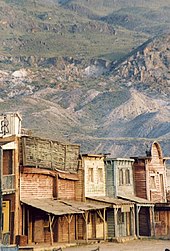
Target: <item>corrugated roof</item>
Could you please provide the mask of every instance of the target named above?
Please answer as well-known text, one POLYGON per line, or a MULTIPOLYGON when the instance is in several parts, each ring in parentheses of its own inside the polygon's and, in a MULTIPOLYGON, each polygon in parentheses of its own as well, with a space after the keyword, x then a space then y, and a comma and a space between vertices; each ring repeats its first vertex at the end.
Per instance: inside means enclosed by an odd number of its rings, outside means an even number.
POLYGON ((66 204, 63 202, 62 201, 48 198, 44 198, 46 199, 33 199, 29 200, 27 199, 23 199, 21 200, 23 203, 41 210, 55 215, 59 215, 74 214, 78 214, 83 213, 83 210, 81 210, 71 206, 71 205, 66 204))
POLYGON ((88 199, 93 200, 94 200, 106 203, 117 205, 126 205, 130 204, 131 205, 135 203, 132 202, 127 200, 116 198, 104 196, 93 196, 91 197, 87 197, 88 199))
POLYGON ((126 200, 129 200, 136 203, 142 204, 146 204, 147 206, 147 204, 152 205, 154 204, 150 201, 146 199, 141 198, 134 195, 127 194, 127 195, 122 194, 118 194, 118 197, 126 200))

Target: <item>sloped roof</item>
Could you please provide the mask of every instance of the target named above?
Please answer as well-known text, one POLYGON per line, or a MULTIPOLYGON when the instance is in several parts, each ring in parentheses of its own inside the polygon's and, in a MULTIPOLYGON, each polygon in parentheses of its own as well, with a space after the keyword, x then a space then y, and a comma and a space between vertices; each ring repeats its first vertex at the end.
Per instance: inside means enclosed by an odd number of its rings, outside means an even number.
POLYGON ((147 207, 147 205, 149 206, 155 204, 150 201, 146 199, 141 198, 134 195, 128 194, 126 195, 122 194, 118 194, 118 198, 120 198, 124 200, 124 199, 126 200, 140 204, 145 204, 147 207))
POLYGON ((99 203, 95 204, 95 202, 83 202, 79 201, 81 202, 78 201, 62 200, 65 204, 71 205, 71 206, 76 208, 80 210, 86 211, 91 210, 102 209, 107 207, 109 206, 104 203, 99 203))
POLYGON ((98 201, 110 204, 113 205, 111 204, 118 205, 131 205, 135 204, 131 201, 117 198, 105 196, 89 196, 91 197, 87 197, 87 199, 98 201))
POLYGON ((75 208, 69 205, 68 205, 61 201, 53 199, 47 198, 43 199, 23 199, 21 200, 23 203, 28 205, 46 212, 49 213, 56 215, 60 215, 73 214, 78 214, 83 213, 83 211, 75 208))
POLYGON ((23 203, 33 207, 52 214, 57 215, 76 214, 85 213, 83 212, 91 210, 102 209, 107 207, 109 206, 103 203, 98 204, 86 202, 66 200, 58 200, 47 198, 43 199, 31 199, 33 200, 23 199, 21 200, 22 202, 23 203))

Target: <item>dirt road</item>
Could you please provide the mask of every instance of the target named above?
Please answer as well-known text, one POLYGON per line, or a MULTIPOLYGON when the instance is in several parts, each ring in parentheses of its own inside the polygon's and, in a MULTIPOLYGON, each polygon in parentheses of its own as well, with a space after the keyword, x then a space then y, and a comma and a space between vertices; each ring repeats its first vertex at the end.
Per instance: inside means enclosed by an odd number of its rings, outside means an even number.
POLYGON ((79 251, 77 250, 84 251, 88 251, 95 250, 98 246, 100 251, 142 251, 165 251, 165 248, 169 248, 170 250, 170 240, 135 240, 131 241, 123 243, 104 243, 89 245, 85 246, 71 247, 64 249, 64 251, 68 250, 69 251, 79 251))

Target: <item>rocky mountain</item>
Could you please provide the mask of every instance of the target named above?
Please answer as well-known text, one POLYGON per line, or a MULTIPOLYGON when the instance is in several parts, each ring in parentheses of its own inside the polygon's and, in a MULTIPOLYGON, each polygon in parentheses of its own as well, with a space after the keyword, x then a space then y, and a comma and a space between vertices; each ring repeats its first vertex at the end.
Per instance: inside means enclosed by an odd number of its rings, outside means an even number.
POLYGON ((23 127, 28 129, 35 135, 81 144, 81 152, 110 153, 114 157, 131 156, 138 154, 144 154, 152 140, 159 140, 163 148, 165 155, 169 155, 170 142, 170 35, 167 31, 170 22, 169 15, 168 1, 137 1, 105 1, 99 0, 97 7, 94 1, 57 1, 52 0, 48 1, 4 0, 0 2, 0 42, 1 46, 0 55, 0 112, 19 111, 23 116, 23 127), (135 27, 130 22, 135 22, 135 27), (161 17, 159 23, 157 17, 161 17), (142 19, 146 19, 144 24, 142 19))

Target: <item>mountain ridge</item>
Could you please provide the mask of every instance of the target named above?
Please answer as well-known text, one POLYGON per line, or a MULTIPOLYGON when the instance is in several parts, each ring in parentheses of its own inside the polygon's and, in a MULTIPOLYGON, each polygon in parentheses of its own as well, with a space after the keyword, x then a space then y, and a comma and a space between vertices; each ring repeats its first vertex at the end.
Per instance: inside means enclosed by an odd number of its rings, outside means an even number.
MULTIPOLYGON (((124 27, 124 23, 117 25, 113 22, 109 24, 100 18, 113 14, 111 1, 100 1, 95 13, 97 16, 91 17, 84 13, 75 13, 81 9, 73 10, 67 8, 70 3, 83 7, 82 1, 71 1, 65 2, 64 8, 59 1, 51 0, 48 6, 46 1, 41 2, 38 0, 30 2, 24 1, 10 0, 0 2, 1 9, 0 14, 1 19, 0 26, 0 31, 2 35, 0 39, 1 48, 0 61, 0 112, 18 111, 23 115, 23 128, 29 128, 34 135, 81 144, 81 152, 109 152, 116 157, 138 154, 145 151, 147 144, 154 140, 160 140, 166 155, 168 155, 170 144, 170 105, 169 101, 170 93, 170 34, 166 32, 166 27, 158 32, 157 27, 157 21, 153 17, 153 30, 137 30, 132 27, 124 27), (10 10, 6 20, 4 9, 3 5, 10 10), (22 19, 14 22, 18 17, 22 19), (14 14, 11 20, 10 13, 14 14)), ((117 6, 117 14, 122 13, 126 15, 127 9, 122 11, 124 1, 116 2, 117 6)), ((143 14, 143 9, 139 8, 132 8, 133 17, 137 18, 143 14)), ((159 8, 166 6, 166 1, 159 3, 154 13, 159 16, 159 8)), ((88 0, 89 8, 94 14, 95 6, 94 1, 88 0)), ((145 2, 145 8, 149 4, 145 2)), ((163 20, 161 26, 165 25, 163 20)), ((148 18, 152 20, 152 15, 148 18)), ((134 5, 135 1, 130 2, 134 5)), ((167 25, 169 20, 167 16, 167 25)))

